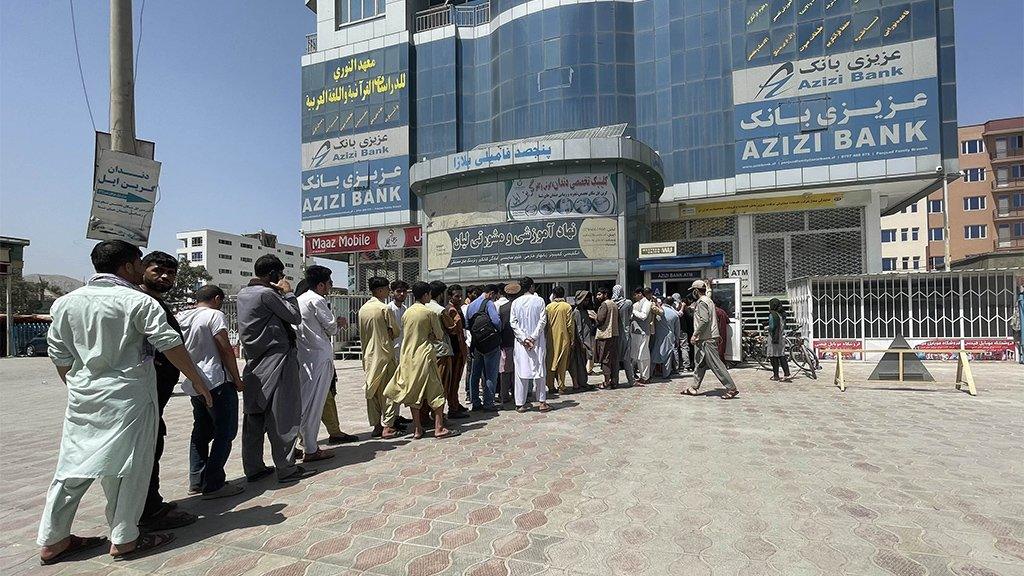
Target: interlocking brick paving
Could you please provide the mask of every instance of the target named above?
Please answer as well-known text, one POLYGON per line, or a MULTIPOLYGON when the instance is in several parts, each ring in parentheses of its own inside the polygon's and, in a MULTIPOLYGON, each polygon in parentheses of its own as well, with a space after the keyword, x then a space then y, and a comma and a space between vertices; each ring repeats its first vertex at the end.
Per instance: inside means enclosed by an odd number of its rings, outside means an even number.
MULTIPOLYGON (((928 364, 938 382, 906 384, 865 382, 872 366, 852 363, 845 394, 832 387, 830 365, 819 380, 800 378, 792 384, 769 383, 766 372, 746 368, 733 371, 742 392, 738 400, 721 401, 709 374, 704 397, 680 397, 684 377, 639 388, 568 395, 553 401, 550 414, 504 412, 456 422, 465 434, 452 440, 369 440, 358 362, 339 362, 339 406, 345 431, 360 433, 361 443, 336 448, 337 458, 316 464, 321 474, 290 487, 263 480, 231 500, 203 501, 186 495, 187 449, 192 414, 186 397, 173 397, 167 412, 169 435, 162 467, 164 495, 203 517, 197 524, 177 531, 177 541, 164 552, 115 566, 104 553, 47 568, 38 567, 34 539, 44 495, 55 465, 65 400, 62 386, 47 359, 0 359, 0 574, 356 575, 599 576, 759 574, 940 575, 1024 575, 1024 369, 1014 364, 975 364, 980 396, 973 398, 952 388, 953 364, 928 364)), ((96 486, 85 497, 73 529, 80 534, 105 533, 102 491, 96 486)), ((237 442, 228 471, 231 478, 242 477, 237 442)))

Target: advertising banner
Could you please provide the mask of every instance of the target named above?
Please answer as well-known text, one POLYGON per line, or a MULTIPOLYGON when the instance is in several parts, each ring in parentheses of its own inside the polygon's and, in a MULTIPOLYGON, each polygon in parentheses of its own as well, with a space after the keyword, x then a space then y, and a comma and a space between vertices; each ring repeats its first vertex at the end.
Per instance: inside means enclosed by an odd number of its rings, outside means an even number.
POLYGON ((680 219, 696 218, 700 219, 748 214, 769 213, 812 210, 841 207, 846 204, 843 201, 846 195, 842 193, 819 193, 772 197, 749 197, 733 200, 697 203, 684 203, 679 205, 679 215, 680 219))
POLYGON ((737 173, 744 173, 936 154, 940 151, 940 131, 935 38, 735 71, 733 77, 735 154, 737 173))
POLYGON ((509 221, 545 220, 551 218, 606 216, 614 216, 618 214, 615 180, 614 174, 570 174, 561 176, 546 176, 514 180, 507 182, 506 208, 509 221))
POLYGON ((409 209, 409 197, 408 156, 354 163, 302 172, 302 219, 304 220, 409 209))
POLYGON ((409 125, 409 47, 406 43, 304 66, 302 70, 302 142, 310 142, 333 137, 409 125))
POLYGON ((93 196, 86 238, 100 240, 120 239, 139 246, 147 246, 149 238, 161 167, 160 163, 149 159, 104 149, 99 149, 94 172, 93 196))
POLYGON ((384 130, 366 132, 349 136, 341 136, 302 144, 302 170, 308 170, 328 167, 372 159, 409 155, 408 136, 408 129, 403 127, 384 130))
POLYGON ((399 249, 409 247, 419 247, 422 243, 422 234, 419 226, 405 228, 399 227, 315 235, 307 235, 305 239, 307 256, 316 256, 399 249))
POLYGON ((534 223, 509 223, 456 229, 429 233, 427 240, 427 265, 430 270, 485 264, 506 264, 532 262, 586 260, 614 260, 618 254, 618 227, 616 218, 578 218, 534 223))

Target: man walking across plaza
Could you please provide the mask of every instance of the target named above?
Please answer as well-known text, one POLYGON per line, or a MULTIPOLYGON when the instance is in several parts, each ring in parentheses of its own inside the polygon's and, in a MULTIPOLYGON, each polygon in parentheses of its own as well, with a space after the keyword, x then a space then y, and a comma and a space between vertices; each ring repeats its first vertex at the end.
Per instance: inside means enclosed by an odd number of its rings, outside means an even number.
POLYGON ((546 380, 548 394, 557 393, 562 394, 566 392, 565 383, 575 331, 575 326, 572 313, 572 307, 566 302, 564 286, 555 286, 552 291, 553 301, 545 307, 548 366, 548 372, 546 380))
POLYGON ((719 334, 714 302, 707 294, 707 284, 701 280, 695 280, 691 286, 691 292, 695 301, 694 306, 694 332, 691 339, 695 347, 694 374, 694 384, 681 392, 685 395, 696 395, 707 370, 710 368, 727 390, 721 397, 726 400, 738 396, 737 388, 718 352, 718 345, 719 334))
POLYGON ((237 295, 237 319, 240 344, 247 360, 242 374, 244 387, 243 392, 242 460, 244 472, 249 481, 253 482, 273 473, 275 469, 266 466, 263 459, 264 435, 268 439, 279 483, 294 481, 313 475, 315 470, 296 466, 293 451, 301 420, 302 408, 295 332, 293 326, 301 323, 301 314, 291 285, 284 275, 284 265, 276 256, 267 254, 257 259, 254 266, 255 277, 237 295))
POLYGON ((637 287, 633 293, 633 299, 632 316, 630 324, 630 355, 636 364, 637 374, 636 385, 645 386, 651 378, 651 359, 650 340, 653 333, 653 325, 652 302, 645 295, 643 287, 637 287))
POLYGON ((633 312, 633 301, 625 295, 624 287, 620 285, 615 285, 612 292, 613 300, 619 311, 620 333, 620 359, 623 371, 625 372, 627 385, 631 387, 635 385, 636 371, 635 361, 631 353, 632 349, 631 329, 633 312))
POLYGON ((185 346, 204 379, 202 383, 208 388, 213 400, 213 406, 208 408, 190 380, 182 382, 182 390, 190 396, 194 421, 190 442, 190 494, 202 494, 202 499, 213 499, 231 496, 244 491, 243 485, 226 483, 225 468, 238 427, 238 393, 243 387, 234 351, 229 341, 226 315, 221 310, 225 297, 223 290, 215 285, 209 284, 198 289, 194 296, 196 307, 176 315, 185 336, 185 346))
POLYGON ((514 357, 516 381, 515 386, 515 402, 517 411, 521 413, 527 411, 528 392, 532 386, 541 412, 549 411, 545 381, 547 375, 545 331, 547 320, 544 299, 537 294, 532 278, 524 277, 519 284, 524 294, 513 301, 510 310, 510 324, 515 336, 514 357))
MULTIPOLYGON (((155 531, 169 530, 191 524, 197 520, 197 516, 178 509, 175 504, 165 502, 160 492, 160 460, 163 454, 167 430, 163 417, 164 411, 178 383, 180 372, 163 354, 157 352, 152 359, 156 373, 159 420, 153 466, 146 504, 140 519, 140 527, 146 530, 155 531)), ((163 301, 163 295, 174 287, 176 280, 179 263, 172 255, 159 251, 154 251, 143 257, 142 262, 145 269, 140 287, 143 292, 154 298, 164 311, 167 321, 180 337, 184 336, 171 308, 163 301)))
POLYGON ((67 389, 68 398, 56 470, 48 491, 37 538, 41 565, 58 563, 81 551, 108 544, 115 559, 127 559, 171 542, 174 535, 152 533, 140 537, 138 523, 145 505, 155 452, 159 418, 156 375, 151 358, 154 348, 191 380, 200 382, 196 389, 210 408, 213 401, 177 333, 168 322, 166 313, 155 300, 138 289, 144 269, 139 248, 120 240, 99 242, 90 253, 95 273, 83 287, 57 299, 51 309, 52 322, 47 334, 48 354, 67 389), (72 536, 70 528, 82 497, 95 479, 99 479, 107 499, 106 515, 111 538, 72 536))
POLYGON ((433 342, 446 337, 437 314, 425 306, 431 299, 431 286, 423 282, 416 282, 411 286, 415 302, 405 313, 402 328, 404 337, 401 357, 397 369, 385 389, 384 395, 397 404, 403 404, 412 408, 414 416, 414 440, 424 436, 422 413, 429 411, 433 413, 434 437, 438 439, 455 436, 459 433, 445 428, 443 420, 443 411, 446 399, 436 360, 433 342))
POLYGON ((360 341, 362 349, 362 365, 365 376, 364 390, 369 424, 373 429, 371 437, 389 439, 397 438, 399 434, 395 427, 398 408, 383 392, 393 376, 398 364, 394 349, 395 338, 401 331, 395 319, 394 310, 385 303, 388 297, 388 281, 381 277, 372 277, 367 282, 372 297, 360 308, 358 315, 360 341))
POLYGON ((595 340, 595 359, 600 365, 603 377, 602 384, 598 387, 602 389, 615 388, 618 384, 621 328, 619 320, 619 308, 610 297, 609 288, 603 287, 598 289, 596 299, 598 304, 595 340))
POLYGON ((479 410, 493 412, 498 410, 495 404, 501 349, 501 319, 495 303, 500 290, 499 286, 491 284, 485 287, 482 292, 467 308, 467 320, 471 338, 472 371, 470 385, 471 392, 477 395, 482 383, 482 403, 480 398, 473 398, 475 405, 479 404, 479 410))
POLYGON ((300 366, 300 393, 302 404, 299 434, 303 448, 303 462, 310 462, 332 458, 333 452, 319 448, 318 437, 326 400, 335 375, 332 336, 337 333, 339 326, 325 298, 333 286, 330 269, 316 264, 306 268, 305 279, 308 289, 296 298, 302 321, 297 327, 297 354, 300 366))
POLYGON ((520 286, 518 282, 511 282, 502 287, 502 297, 495 303, 498 308, 501 325, 501 337, 499 369, 499 402, 503 404, 513 401, 515 382, 514 355, 515 335, 510 324, 510 313, 512 301, 520 294, 520 286))

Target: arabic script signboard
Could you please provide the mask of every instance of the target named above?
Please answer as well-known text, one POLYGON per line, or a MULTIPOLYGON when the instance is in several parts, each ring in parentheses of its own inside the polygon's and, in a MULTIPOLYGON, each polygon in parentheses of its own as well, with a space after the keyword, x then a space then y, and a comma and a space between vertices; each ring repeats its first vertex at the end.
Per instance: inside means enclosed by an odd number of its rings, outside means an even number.
POLYGON ((302 219, 306 220, 348 215, 373 213, 400 210, 409 206, 409 181, 407 156, 340 165, 318 170, 303 172, 302 195, 302 219))
POLYGON ((509 221, 545 220, 551 218, 610 216, 617 216, 617 198, 614 174, 570 174, 557 176, 547 176, 507 181, 506 208, 509 221))
POLYGON ((470 227, 429 233, 427 240, 427 265, 429 270, 478 265, 482 263, 497 264, 556 261, 599 260, 613 260, 618 256, 617 236, 618 228, 616 218, 577 218, 538 223, 530 222, 524 223, 516 222, 486 226, 470 227))
POLYGON ((935 38, 920 40, 735 71, 733 77, 733 97, 735 108, 736 167, 738 173, 753 172, 939 154, 940 132, 935 38))
POLYGON ((104 149, 99 149, 94 173, 93 196, 86 238, 100 240, 120 239, 139 246, 147 246, 149 237, 158 186, 161 164, 149 159, 104 149))

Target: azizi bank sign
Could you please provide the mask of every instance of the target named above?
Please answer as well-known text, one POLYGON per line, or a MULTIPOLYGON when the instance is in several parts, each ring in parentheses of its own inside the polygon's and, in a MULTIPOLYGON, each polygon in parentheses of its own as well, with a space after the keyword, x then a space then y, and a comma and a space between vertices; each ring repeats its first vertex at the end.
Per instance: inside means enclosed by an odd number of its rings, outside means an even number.
POLYGON ((735 71, 733 76, 734 126, 737 174, 904 157, 939 154, 940 132, 936 48, 935 38, 735 71))

